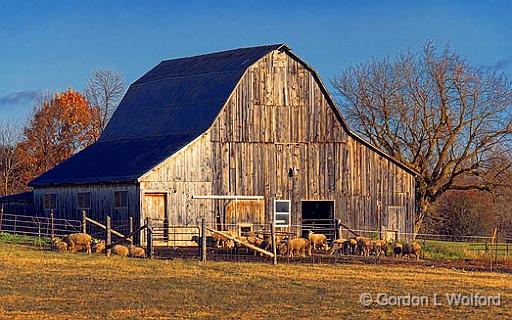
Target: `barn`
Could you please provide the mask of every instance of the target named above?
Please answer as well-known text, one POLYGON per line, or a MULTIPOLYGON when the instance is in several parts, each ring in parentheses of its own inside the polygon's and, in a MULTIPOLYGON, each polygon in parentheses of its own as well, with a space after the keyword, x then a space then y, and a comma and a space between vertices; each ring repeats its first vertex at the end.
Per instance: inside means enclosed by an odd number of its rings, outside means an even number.
POLYGON ((364 140, 350 130, 341 113, 315 71, 283 44, 246 48, 163 61, 132 84, 97 142, 32 181, 34 208, 43 214, 53 211, 57 217, 78 219, 83 209, 94 219, 102 221, 107 214, 115 221, 126 221, 130 215, 140 224, 147 217, 163 221, 168 226, 197 225, 203 217, 220 228, 235 224, 247 227, 272 221, 282 228, 318 223, 334 223, 337 219, 350 228, 365 230, 393 230, 401 232, 413 232, 415 213, 415 172, 364 140))

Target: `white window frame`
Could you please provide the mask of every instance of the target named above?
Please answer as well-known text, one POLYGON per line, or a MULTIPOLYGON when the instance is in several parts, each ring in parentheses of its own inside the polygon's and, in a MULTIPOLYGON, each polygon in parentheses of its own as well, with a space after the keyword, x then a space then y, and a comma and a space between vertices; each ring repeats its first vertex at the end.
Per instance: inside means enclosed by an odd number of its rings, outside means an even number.
POLYGON ((274 214, 273 218, 274 218, 275 227, 289 227, 291 224, 291 200, 281 199, 275 199, 274 202, 274 214), (288 203, 288 212, 277 212, 277 205, 275 205, 279 202, 284 202, 288 203), (288 221, 284 220, 284 224, 282 219, 276 219, 277 215, 286 215, 288 216, 287 220, 288 221))

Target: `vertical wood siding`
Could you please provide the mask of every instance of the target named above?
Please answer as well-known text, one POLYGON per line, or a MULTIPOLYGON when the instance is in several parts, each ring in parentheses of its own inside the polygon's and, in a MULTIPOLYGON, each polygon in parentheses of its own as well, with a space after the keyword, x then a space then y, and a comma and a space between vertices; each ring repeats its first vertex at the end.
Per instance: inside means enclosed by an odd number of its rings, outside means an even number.
POLYGON ((263 58, 248 70, 210 129, 195 141, 148 173, 141 179, 140 192, 167 192, 171 224, 197 223, 202 215, 212 222, 223 216, 228 201, 192 200, 191 195, 264 195, 267 222, 273 213, 273 199, 290 199, 292 203, 292 221, 300 224, 301 210, 301 200, 335 200, 336 216, 355 229, 377 230, 380 218, 384 226, 404 232, 412 232, 414 221, 414 177, 391 161, 381 156, 345 132, 316 80, 308 69, 288 54, 274 51, 263 58), (298 168, 297 176, 289 177, 289 168, 298 168))
POLYGON ((93 219, 103 223, 107 215, 111 216, 113 226, 122 225, 126 225, 129 216, 133 217, 135 222, 139 221, 140 217, 139 200, 140 194, 138 184, 110 184, 108 185, 97 185, 67 186, 38 188, 34 188, 34 209, 40 212, 50 213, 43 209, 43 198, 46 193, 56 193, 56 207, 54 214, 56 218, 60 218, 81 220, 81 211, 78 207, 78 193, 85 192, 90 192, 91 196, 91 208, 86 211, 88 216, 93 219), (127 191, 128 204, 127 208, 118 209, 114 208, 114 191, 127 191))

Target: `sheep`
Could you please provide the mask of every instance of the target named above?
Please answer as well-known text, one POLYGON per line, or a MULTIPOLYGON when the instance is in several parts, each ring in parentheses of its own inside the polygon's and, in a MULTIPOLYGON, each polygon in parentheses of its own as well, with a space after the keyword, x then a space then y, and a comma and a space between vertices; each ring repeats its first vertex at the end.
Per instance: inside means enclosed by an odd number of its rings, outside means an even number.
POLYGON ((99 242, 94 244, 93 247, 93 252, 96 253, 104 253, 106 249, 106 244, 104 240, 102 240, 99 242))
POLYGON ((396 258, 400 256, 402 252, 403 247, 402 244, 398 243, 399 242, 394 242, 392 246, 393 252, 393 257, 396 258))
POLYGON ((369 256, 371 248, 372 248, 372 242, 369 238, 363 237, 358 237, 356 238, 357 242, 358 253, 363 256, 369 256))
POLYGON ((126 246, 120 245, 116 245, 112 247, 111 252, 113 255, 117 255, 127 257, 129 256, 129 250, 126 246))
POLYGON ((282 249, 281 254, 283 255, 287 253, 289 258, 298 255, 302 257, 305 257, 307 251, 308 256, 312 256, 311 249, 311 243, 308 239, 301 238, 297 239, 287 240, 286 245, 282 245, 281 248, 282 249), (283 249, 286 248, 286 250, 283 249))
POLYGON ((384 253, 385 256, 387 256, 387 247, 388 245, 387 241, 383 240, 374 240, 376 241, 372 241, 372 251, 376 256, 380 256, 381 253, 384 253))
POLYGON ((128 247, 129 251, 129 256, 133 258, 143 258, 146 256, 144 248, 132 245, 131 245, 128 247))
POLYGON ((56 247, 57 251, 61 253, 64 252, 68 251, 68 247, 66 243, 64 242, 60 242, 56 244, 56 247))
POLYGON ((327 239, 325 235, 324 234, 314 233, 314 232, 310 230, 309 233, 308 238, 312 245, 314 250, 318 249, 317 248, 317 245, 319 245, 322 250, 327 251, 328 249, 327 239))
POLYGON ((420 253, 422 248, 421 247, 418 243, 414 242, 411 243, 407 243, 403 246, 401 254, 403 259, 404 256, 407 256, 409 259, 414 253, 416 260, 419 260, 420 253))
MULTIPOLYGON (((272 250, 271 249, 272 244, 270 239, 266 238, 268 239, 255 238, 257 239, 255 243, 253 244, 255 245, 261 249, 268 251, 272 250)), ((261 256, 263 256, 262 252, 258 254, 261 256)), ((254 253, 256 256, 256 251, 254 253)))
POLYGON ((346 248, 348 253, 354 255, 355 255, 357 251, 357 247, 358 243, 355 237, 350 239, 349 238, 346 244, 346 248))
POLYGON ((53 238, 52 239, 52 244, 54 249, 61 253, 64 252, 68 251, 68 247, 66 243, 59 238, 55 237, 53 238))
POLYGON ((345 239, 337 239, 333 241, 331 248, 329 252, 332 256, 335 253, 340 253, 344 254, 348 251, 344 250, 346 249, 346 245, 349 240, 345 239))
MULTIPOLYGON (((218 248, 230 249, 233 248, 234 244, 231 242, 234 242, 225 236, 225 235, 215 232, 212 236, 215 242, 215 247, 218 248)), ((225 233, 229 235, 231 236, 230 232, 229 231, 225 233)))
POLYGON ((85 233, 73 233, 75 234, 70 234, 64 237, 63 241, 66 242, 69 251, 73 252, 82 251, 85 247, 87 255, 91 253, 91 247, 92 237, 89 235, 85 233))

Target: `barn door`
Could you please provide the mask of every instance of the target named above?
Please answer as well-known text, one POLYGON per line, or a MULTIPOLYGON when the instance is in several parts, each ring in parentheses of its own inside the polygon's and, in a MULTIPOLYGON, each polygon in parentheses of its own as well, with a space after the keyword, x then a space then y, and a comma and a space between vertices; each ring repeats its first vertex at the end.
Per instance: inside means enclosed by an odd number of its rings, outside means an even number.
POLYGON ((168 220, 166 204, 166 194, 160 193, 145 193, 144 196, 144 218, 151 218, 154 229, 159 231, 154 233, 162 236, 159 237, 155 236, 155 241, 156 240, 168 240, 168 220), (160 239, 156 239, 157 238, 162 238, 160 239))
POLYGON ((146 193, 144 196, 145 201, 144 202, 144 209, 145 217, 156 221, 160 220, 164 220, 166 217, 166 211, 165 198, 166 198, 165 194, 160 194, 146 193))

